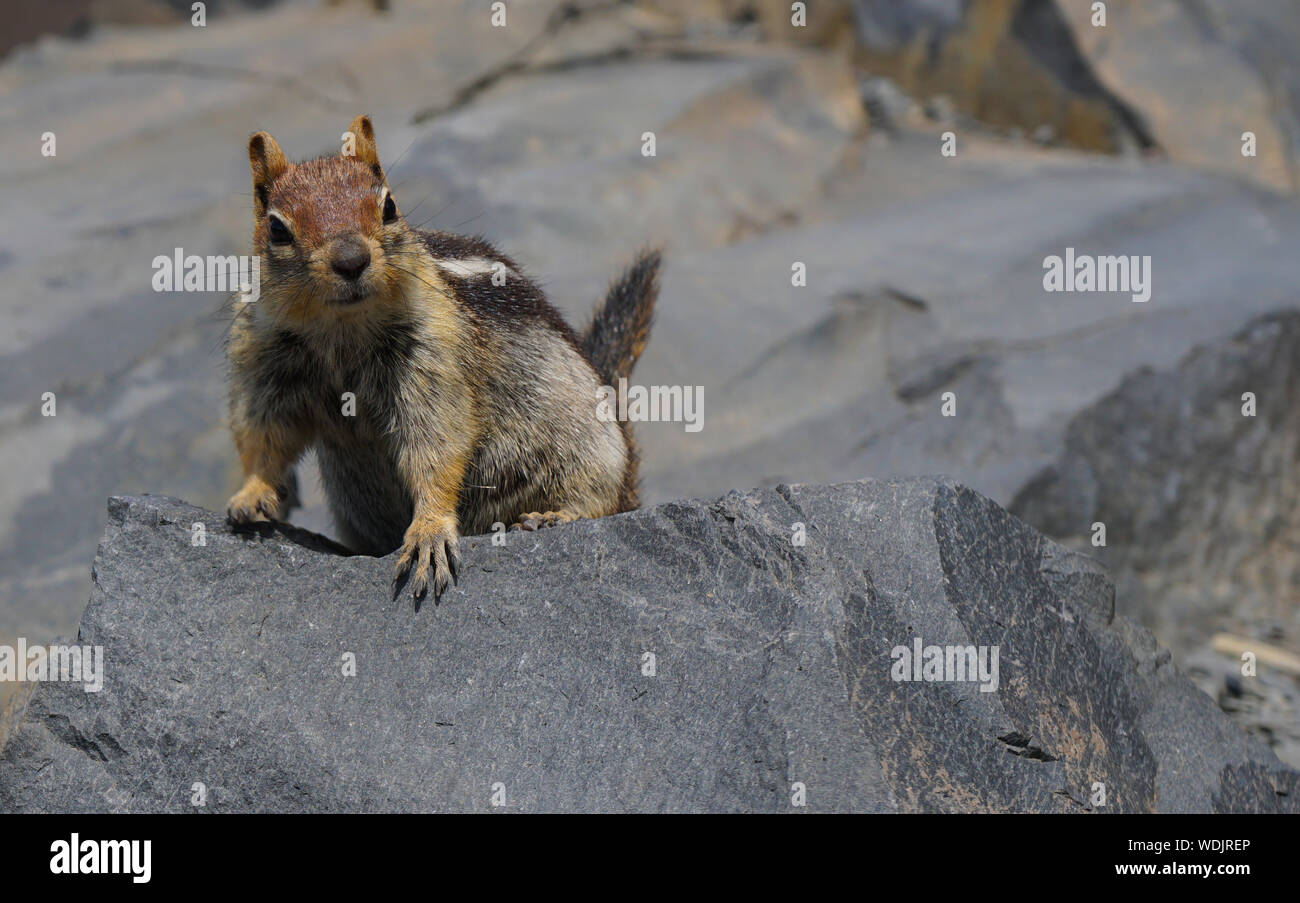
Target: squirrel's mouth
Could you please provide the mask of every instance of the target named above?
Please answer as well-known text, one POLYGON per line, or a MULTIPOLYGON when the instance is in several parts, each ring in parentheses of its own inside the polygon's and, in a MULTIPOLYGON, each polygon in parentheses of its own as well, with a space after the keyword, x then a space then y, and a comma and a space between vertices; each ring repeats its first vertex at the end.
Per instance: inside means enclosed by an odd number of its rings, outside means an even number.
POLYGON ((360 283, 356 283, 340 287, 329 300, 331 304, 344 307, 356 305, 368 299, 373 293, 370 287, 360 283))

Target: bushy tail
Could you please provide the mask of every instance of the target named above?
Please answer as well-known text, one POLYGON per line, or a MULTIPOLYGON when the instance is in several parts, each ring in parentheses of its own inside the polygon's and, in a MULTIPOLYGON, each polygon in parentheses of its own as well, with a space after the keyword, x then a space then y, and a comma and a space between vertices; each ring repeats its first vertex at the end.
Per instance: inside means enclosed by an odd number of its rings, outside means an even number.
POLYGON ((581 336, 581 345, 604 385, 615 385, 619 377, 628 377, 648 342, 658 290, 658 275, 661 263, 661 253, 656 250, 641 252, 632 265, 610 287, 602 304, 581 336))

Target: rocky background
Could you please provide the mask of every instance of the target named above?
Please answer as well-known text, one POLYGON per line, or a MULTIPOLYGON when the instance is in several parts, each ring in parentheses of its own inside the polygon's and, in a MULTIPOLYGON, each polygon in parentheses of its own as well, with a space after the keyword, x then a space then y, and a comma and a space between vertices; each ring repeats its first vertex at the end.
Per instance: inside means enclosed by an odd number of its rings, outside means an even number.
MULTIPOLYGON (((89 568, 112 495, 150 490, 221 510, 239 475, 223 418, 221 295, 152 291, 155 255, 246 253, 250 244, 247 135, 265 127, 297 158, 333 151, 354 114, 371 113, 398 200, 413 224, 484 234, 525 264, 576 321, 638 245, 663 244, 669 257, 654 338, 637 374, 641 383, 704 386, 704 430, 666 423, 641 425, 647 503, 779 484, 944 473, 976 489, 1065 544, 1101 558, 1115 575, 1117 611, 1147 625, 1207 693, 1286 761, 1300 765, 1297 462, 1300 111, 1300 15, 1287 0, 1110 1, 1102 27, 1084 0, 809 2, 805 26, 793 26, 788 2, 509 2, 505 27, 493 27, 487 2, 285 3, 211 3, 205 27, 190 25, 188 2, 93 0, 7 15, 0 73, 0 181, 5 213, 0 239, 0 357, 0 643, 73 633, 90 592, 89 568), (1143 305, 1122 294, 1046 294, 1042 259, 1070 247, 1082 254, 1152 255, 1153 296, 1143 305), (1239 675, 1243 649, 1261 657, 1258 677, 1239 675), (955 393, 957 416, 940 415, 942 393, 955 393), (57 156, 39 153, 45 131, 56 133, 57 156), (942 133, 955 133, 957 155, 941 156, 942 133), (656 156, 642 156, 643 133, 656 134, 656 156), (806 265, 807 285, 791 285, 793 264, 806 265), (1258 399, 1254 417, 1241 415, 1244 392, 1258 399), (1096 522, 1106 524, 1106 547, 1091 545, 1096 522), (57 396, 57 416, 42 416, 46 392, 57 396), (1255 155, 1243 156, 1243 132, 1253 133, 1255 155)), ((301 524, 330 532, 309 464, 301 524)))

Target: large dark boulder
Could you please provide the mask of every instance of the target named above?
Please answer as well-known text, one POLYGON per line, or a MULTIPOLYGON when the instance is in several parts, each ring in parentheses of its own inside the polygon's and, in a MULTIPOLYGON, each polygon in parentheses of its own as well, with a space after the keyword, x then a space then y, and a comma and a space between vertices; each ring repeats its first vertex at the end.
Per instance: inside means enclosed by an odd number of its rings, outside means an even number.
POLYGON ((1300 576, 1300 514, 1293 501, 1300 493, 1300 421, 1293 415, 1300 390, 1300 315, 1292 310, 1258 318, 1230 337, 1198 347, 1169 369, 1140 371, 1125 378, 1115 390, 1073 418, 1065 432, 1063 453, 1018 491, 1008 508, 1072 548, 1090 548, 1092 524, 1105 524, 1108 545, 1096 551, 1114 577, 1123 612, 1153 631, 1200 687, 1216 696, 1237 722, 1267 739, 1277 756, 1290 763, 1300 762, 1300 684, 1287 670, 1266 666, 1243 682, 1240 660, 1215 654, 1214 642, 1224 634, 1249 638, 1258 654, 1265 645, 1285 650, 1293 646, 1300 624, 1293 601, 1300 576))
POLYGON ((495 798, 514 810, 793 811, 801 788, 811 811, 1295 811, 1300 777, 1239 729, 1183 677, 1145 631, 1113 615, 1114 588, 1100 564, 1047 539, 979 494, 944 480, 914 479, 733 493, 714 502, 686 501, 535 533, 465 539, 463 580, 436 606, 389 593, 392 560, 337 556, 320 537, 289 529, 255 536, 231 534, 216 514, 164 497, 115 498, 94 567, 94 584, 78 642, 105 647, 103 691, 68 683, 40 683, 0 729, 0 811, 189 811, 201 783, 207 811, 489 810, 495 798), (894 681, 891 649, 925 643, 999 647, 997 691, 969 682, 894 681))

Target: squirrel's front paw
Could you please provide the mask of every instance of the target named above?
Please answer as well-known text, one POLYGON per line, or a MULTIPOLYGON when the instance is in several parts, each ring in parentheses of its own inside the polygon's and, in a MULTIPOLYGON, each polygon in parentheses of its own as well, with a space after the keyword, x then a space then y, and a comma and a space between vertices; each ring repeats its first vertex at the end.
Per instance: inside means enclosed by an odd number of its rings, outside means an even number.
POLYGON ((460 568, 457 525, 454 517, 416 518, 407 530, 394 575, 394 599, 400 590, 403 578, 409 577, 413 598, 418 601, 424 598, 432 580, 435 603, 450 583, 457 580, 460 568))
POLYGON ((281 493, 273 485, 258 477, 254 476, 248 478, 243 488, 230 499, 227 510, 227 515, 230 522, 237 525, 270 520, 277 516, 281 505, 281 493))

